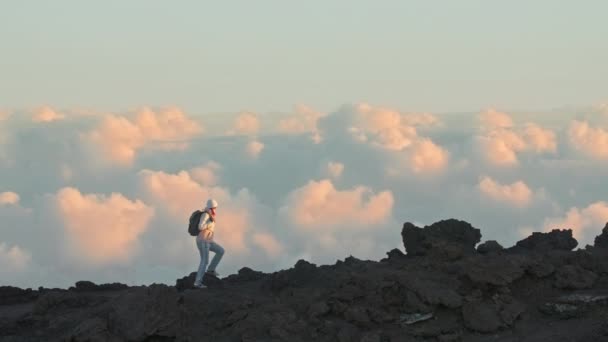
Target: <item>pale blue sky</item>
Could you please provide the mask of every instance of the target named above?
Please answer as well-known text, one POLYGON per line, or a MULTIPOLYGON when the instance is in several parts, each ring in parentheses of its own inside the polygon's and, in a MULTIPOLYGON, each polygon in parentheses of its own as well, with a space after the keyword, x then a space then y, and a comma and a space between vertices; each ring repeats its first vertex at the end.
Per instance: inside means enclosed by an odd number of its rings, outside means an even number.
POLYGON ((608 45, 607 0, 568 1, 549 0, 519 1, 460 0, 456 1, 414 1, 398 0, 370 1, 177 1, 125 0, 101 1, 64 0, 60 1, 3 0, 0 4, 0 107, 15 108, 49 105, 61 108, 87 107, 92 109, 121 110, 146 105, 158 106, 177 105, 192 113, 227 112, 242 110, 267 111, 288 111, 298 102, 329 112, 344 103, 363 101, 402 109, 440 112, 473 111, 490 106, 508 110, 529 110, 604 102, 608 99, 608 45))

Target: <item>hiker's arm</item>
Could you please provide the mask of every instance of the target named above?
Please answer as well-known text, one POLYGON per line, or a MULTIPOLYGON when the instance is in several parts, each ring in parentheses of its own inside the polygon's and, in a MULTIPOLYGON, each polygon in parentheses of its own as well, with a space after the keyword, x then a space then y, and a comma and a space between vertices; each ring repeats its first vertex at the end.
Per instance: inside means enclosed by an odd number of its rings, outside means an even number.
POLYGON ((214 226, 214 222, 208 219, 210 218, 208 213, 205 212, 201 217, 199 225, 199 232, 208 228, 212 228, 214 226))

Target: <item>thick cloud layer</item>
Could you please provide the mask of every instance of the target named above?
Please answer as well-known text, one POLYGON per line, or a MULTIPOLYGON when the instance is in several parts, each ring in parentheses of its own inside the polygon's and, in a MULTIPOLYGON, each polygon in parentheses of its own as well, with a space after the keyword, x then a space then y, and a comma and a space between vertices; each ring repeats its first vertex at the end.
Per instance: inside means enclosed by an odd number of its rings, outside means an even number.
POLYGON ((259 113, 247 111, 224 115, 187 113, 177 108, 161 109, 146 108, 128 113, 95 113, 45 107, 32 111, 4 111, 0 125, 0 280, 22 286, 67 286, 80 279, 133 283, 169 282, 197 268, 198 250, 186 230, 189 215, 211 196, 220 201, 216 239, 227 249, 220 270, 225 275, 246 266, 267 271, 290 266, 302 257, 317 263, 332 263, 349 255, 377 259, 393 248, 401 248, 398 231, 405 220, 422 225, 451 217, 463 219, 482 229, 484 239, 496 239, 504 245, 512 244, 528 232, 572 227, 581 246, 591 242, 608 219, 608 207, 605 202, 608 117, 600 108, 558 113, 512 113, 491 109, 480 113, 452 114, 415 113, 365 103, 340 106, 335 112, 321 113, 308 106, 296 106, 291 113, 259 113))

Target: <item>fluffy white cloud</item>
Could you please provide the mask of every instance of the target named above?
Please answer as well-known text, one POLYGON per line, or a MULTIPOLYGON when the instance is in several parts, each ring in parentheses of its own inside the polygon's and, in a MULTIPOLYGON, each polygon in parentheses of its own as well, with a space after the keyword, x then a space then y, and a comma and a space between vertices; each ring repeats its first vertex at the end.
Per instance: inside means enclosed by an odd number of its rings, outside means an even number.
POLYGON ((299 105, 296 108, 295 113, 280 120, 277 127, 278 131, 285 134, 294 134, 315 133, 318 131, 317 124, 318 120, 325 115, 307 106, 299 105))
POLYGON ((335 178, 339 178, 342 174, 344 170, 344 164, 342 163, 331 161, 327 163, 325 167, 325 171, 330 177, 335 178))
POLYGON ((262 142, 255 140, 253 140, 248 143, 246 147, 246 152, 248 156, 252 158, 256 158, 259 157, 265 146, 262 142))
POLYGON ((211 161, 206 164, 202 166, 194 168, 190 170, 190 175, 192 179, 203 185, 207 186, 211 186, 216 185, 219 181, 219 177, 218 173, 221 169, 221 165, 215 161, 211 161))
POLYGON ((511 184, 502 185, 489 177, 485 176, 480 181, 478 185, 481 194, 496 201, 505 202, 517 207, 525 207, 530 204, 533 196, 533 191, 522 181, 517 181, 511 184))
POLYGON ((26 269, 31 260, 31 253, 30 253, 19 246, 15 245, 10 246, 5 243, 0 243, 0 274, 6 273, 7 277, 11 272, 18 272, 22 271, 26 269))
POLYGON ((17 193, 8 191, 10 192, 4 192, 0 193, 0 206, 5 205, 14 205, 18 204, 20 200, 20 196, 17 193))
POLYGON ((447 166, 449 158, 449 153, 443 148, 439 146, 429 139, 425 138, 417 141, 412 148, 410 159, 410 165, 413 171, 416 173, 435 172, 443 169, 447 166))
POLYGON ((44 107, 35 111, 32 117, 32 121, 35 122, 41 123, 42 122, 49 122, 61 120, 65 119, 65 115, 61 113, 56 111, 49 107, 44 107))
POLYGON ((137 251, 138 245, 138 238, 145 232, 149 222, 155 211, 140 200, 132 201, 118 193, 113 193, 109 196, 94 194, 83 194, 77 189, 68 187, 60 190, 55 197, 55 201, 58 212, 65 226, 66 239, 73 257, 95 265, 101 265, 127 262, 137 251))
POLYGON ((557 152, 557 147, 556 134, 551 130, 543 128, 533 123, 527 123, 523 135, 525 141, 527 141, 530 148, 539 153, 544 152, 557 152))
POLYGON ((383 149, 387 158, 399 160, 398 165, 387 167, 390 173, 396 175, 401 174, 404 168, 417 174, 432 173, 445 169, 449 160, 449 152, 429 138, 418 134, 418 127, 437 126, 442 122, 436 117, 427 113, 420 114, 416 113, 402 113, 392 109, 381 107, 374 107, 365 103, 352 106, 345 106, 337 113, 329 115, 328 119, 335 119, 324 126, 325 133, 333 135, 337 133, 346 132, 355 142, 367 144, 383 149))
POLYGON ((604 201, 599 201, 591 204, 584 208, 573 207, 568 210, 563 217, 555 217, 546 219, 544 225, 544 230, 549 231, 553 229, 572 229, 574 237, 579 241, 579 247, 584 247, 584 244, 593 244, 594 237, 600 234, 602 229, 608 221, 608 203, 604 201))
POLYGON ((189 118, 181 111, 177 109, 169 109, 156 113, 147 108, 139 111, 133 120, 123 116, 107 115, 100 125, 88 134, 88 138, 95 143, 100 145, 107 157, 119 164, 130 165, 133 161, 137 152, 147 144, 154 143, 153 147, 168 150, 174 150, 185 149, 188 145, 186 140, 202 132, 203 128, 199 123, 189 118))
POLYGON ((556 134, 551 130, 543 128, 534 123, 526 123, 524 130, 515 129, 512 118, 505 113, 490 110, 480 114, 481 129, 483 134, 477 139, 484 156, 489 163, 498 166, 513 166, 519 164, 518 154, 527 151, 538 153, 550 152, 555 153, 557 149, 556 134))
POLYGON ((228 131, 228 135, 239 134, 248 135, 257 134, 260 129, 260 121, 258 117, 255 113, 246 112, 242 113, 236 117, 233 124, 233 128, 228 131))
POLYGON ((608 131, 600 127, 595 128, 590 126, 588 122, 584 121, 573 121, 568 129, 570 140, 574 147, 589 156, 599 160, 604 160, 608 159, 608 131))
POLYGON ((295 190, 289 194, 287 202, 280 210, 292 222, 305 229, 310 230, 336 229, 381 223, 388 219, 392 212, 394 201, 392 191, 382 191, 374 195, 369 187, 358 186, 350 190, 341 191, 336 189, 330 180, 325 179, 318 181, 311 181, 304 186, 295 190))
POLYGON ((512 118, 508 114, 498 111, 494 109, 488 109, 480 114, 480 119, 482 128, 492 130, 499 128, 512 128, 514 125, 512 118))
POLYGON ((284 248, 281 244, 272 234, 262 232, 253 234, 253 243, 264 250, 265 253, 270 257, 276 257, 280 255, 284 252, 284 248))
POLYGON ((359 135, 364 132, 366 136, 364 139, 359 136, 358 140, 370 140, 382 147, 391 150, 399 151, 411 146, 418 137, 415 123, 426 123, 426 121, 413 119, 409 120, 407 114, 402 114, 394 110, 380 107, 376 108, 366 104, 360 104, 355 107, 355 116, 353 126, 353 132, 359 135))

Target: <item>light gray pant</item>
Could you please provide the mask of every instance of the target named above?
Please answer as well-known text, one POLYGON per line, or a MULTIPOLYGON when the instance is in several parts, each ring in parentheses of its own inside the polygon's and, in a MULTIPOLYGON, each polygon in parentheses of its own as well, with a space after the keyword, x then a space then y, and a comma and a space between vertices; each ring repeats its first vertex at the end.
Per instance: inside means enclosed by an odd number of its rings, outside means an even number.
POLYGON ((214 271, 218 265, 223 256, 224 252, 223 247, 216 243, 212 241, 206 241, 197 236, 196 239, 196 244, 199 250, 200 256, 200 262, 195 282, 194 284, 198 285, 202 284, 204 273, 207 271, 214 271), (209 251, 215 252, 215 254, 207 269, 207 265, 209 261, 209 251))

